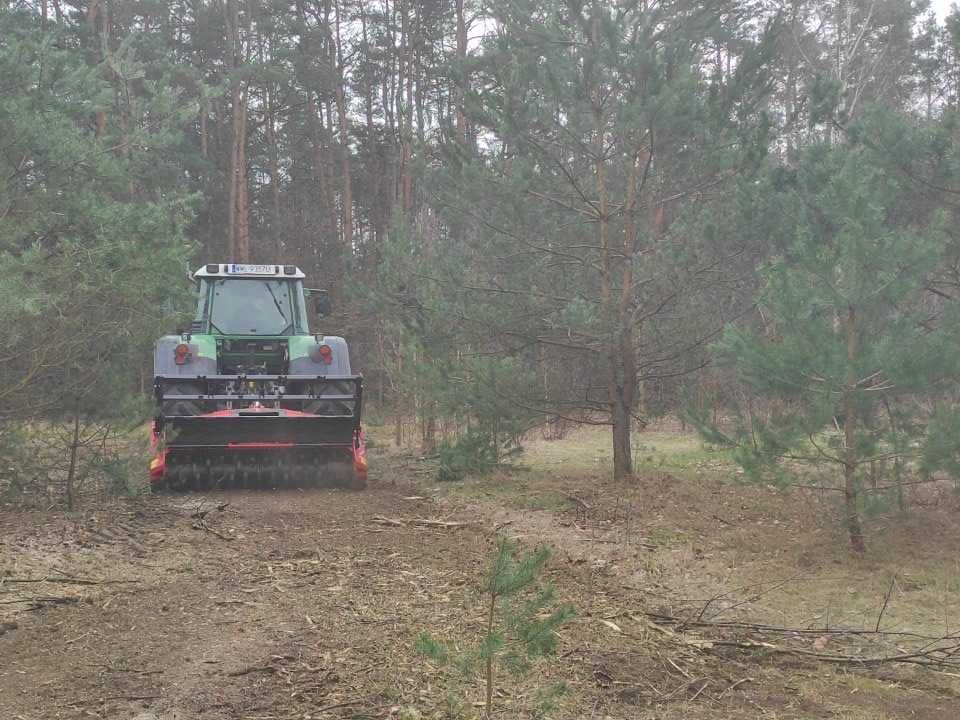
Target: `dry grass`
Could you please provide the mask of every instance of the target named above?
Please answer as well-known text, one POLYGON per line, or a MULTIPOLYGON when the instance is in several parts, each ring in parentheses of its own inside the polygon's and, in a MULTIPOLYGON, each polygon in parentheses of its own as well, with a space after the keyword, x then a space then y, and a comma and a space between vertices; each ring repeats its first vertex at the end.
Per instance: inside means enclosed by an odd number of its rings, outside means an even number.
MULTIPOLYGON (((664 431, 646 437, 652 458, 635 483, 612 484, 604 467, 605 436, 585 431, 560 442, 530 442, 523 469, 445 485, 435 482, 433 468, 408 451, 374 444, 371 491, 361 494, 326 491, 216 494, 230 507, 207 518, 219 536, 192 527, 197 496, 138 498, 73 515, 0 511, 0 600, 33 593, 77 598, 32 612, 0 606, 17 627, 0 638, 0 716, 25 718, 134 717, 141 713, 212 720, 302 718, 477 718, 481 683, 465 683, 462 708, 448 700, 452 682, 414 652, 413 641, 422 629, 454 642, 476 640, 484 617, 477 591, 497 532, 510 533, 526 548, 547 541, 557 550, 546 574, 561 599, 575 604, 579 617, 560 632, 558 657, 539 665, 525 682, 504 677, 497 698, 497 718, 540 718, 538 692, 561 681, 569 688, 551 717, 680 720, 948 718, 958 701, 958 677, 891 664, 871 669, 819 663, 809 658, 696 646, 714 636, 703 628, 686 635, 652 624, 644 612, 693 613, 789 625, 873 624, 895 576, 883 626, 940 632, 958 616, 956 504, 951 493, 917 495, 911 517, 875 517, 869 524, 870 555, 861 561, 849 557, 830 497, 744 485, 724 459, 686 436, 664 431), (44 576, 59 570, 87 577, 136 580, 118 585, 3 584, 2 575, 44 576), (417 517, 466 522, 449 528, 418 526, 417 517), (375 521, 378 516, 400 519, 396 526, 375 521)), ((818 636, 769 639, 811 649, 818 636)))
MULTIPOLYGON (((960 630, 960 538, 955 517, 960 504, 950 486, 925 486, 912 492, 909 515, 879 514, 867 519, 869 551, 865 558, 854 558, 848 551, 835 496, 806 489, 788 491, 747 484, 725 454, 703 446, 693 434, 662 430, 643 434, 635 445, 639 478, 634 483, 616 484, 606 480, 611 460, 605 432, 584 429, 564 441, 532 440, 526 444, 523 472, 504 473, 449 486, 429 482, 429 490, 454 505, 497 503, 494 520, 529 541, 546 541, 559 547, 571 560, 609 573, 633 612, 652 610, 674 615, 808 628, 875 628, 879 618, 881 629, 943 636, 960 630)), ((819 670, 790 673, 790 708, 819 703, 825 717, 885 718, 886 691, 910 683, 899 676, 890 683, 861 675, 849 692, 833 668, 825 674, 819 670)), ((932 696, 912 692, 938 706, 958 688, 952 678, 937 677, 932 696)), ((895 646, 872 639, 853 648, 858 652, 882 654, 895 646)), ((830 639, 824 650, 850 651, 849 643, 830 639)), ((805 717, 784 709, 769 717, 805 717)), ((685 711, 659 717, 686 717, 685 711)))

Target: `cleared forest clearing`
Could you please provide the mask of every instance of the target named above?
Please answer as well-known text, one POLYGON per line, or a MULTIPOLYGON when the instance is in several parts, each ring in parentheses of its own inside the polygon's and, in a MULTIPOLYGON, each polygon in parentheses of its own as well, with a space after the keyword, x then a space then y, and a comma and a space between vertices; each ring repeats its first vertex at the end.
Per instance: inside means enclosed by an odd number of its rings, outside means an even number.
MULTIPOLYGON (((413 649, 415 637, 424 630, 450 640, 474 641, 483 621, 476 588, 486 569, 497 531, 516 537, 524 548, 547 542, 557 550, 545 577, 577 610, 577 618, 561 630, 558 651, 518 685, 504 679, 495 700, 500 718, 536 717, 537 689, 561 681, 568 687, 552 718, 945 718, 960 700, 960 675, 886 661, 872 666, 838 657, 878 658, 933 644, 933 639, 955 634, 960 612, 960 537, 950 521, 960 505, 950 486, 922 486, 911 499, 911 515, 873 517, 867 525, 870 551, 864 560, 849 556, 831 494, 738 485, 733 468, 678 432, 645 433, 641 477, 635 484, 611 483, 605 438, 586 431, 563 441, 529 443, 522 470, 456 483, 437 484, 428 465, 415 457, 373 449, 371 489, 363 494, 324 490, 147 497, 77 514, 0 512, 0 714, 5 718, 121 718, 156 719, 445 717, 449 712, 443 676, 413 649), (888 635, 837 633, 836 629, 877 629, 888 635)), ((467 700, 482 701, 479 678, 467 700)), ((481 713, 469 704, 459 717, 481 713)))

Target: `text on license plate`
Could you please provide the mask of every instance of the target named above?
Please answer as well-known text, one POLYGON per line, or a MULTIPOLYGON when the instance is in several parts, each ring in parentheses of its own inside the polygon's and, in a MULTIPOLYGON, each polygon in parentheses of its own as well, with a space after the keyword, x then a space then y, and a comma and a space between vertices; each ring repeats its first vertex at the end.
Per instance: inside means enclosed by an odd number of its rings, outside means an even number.
POLYGON ((228 273, 233 274, 275 274, 276 271, 273 265, 234 264, 229 264, 228 267, 228 273))

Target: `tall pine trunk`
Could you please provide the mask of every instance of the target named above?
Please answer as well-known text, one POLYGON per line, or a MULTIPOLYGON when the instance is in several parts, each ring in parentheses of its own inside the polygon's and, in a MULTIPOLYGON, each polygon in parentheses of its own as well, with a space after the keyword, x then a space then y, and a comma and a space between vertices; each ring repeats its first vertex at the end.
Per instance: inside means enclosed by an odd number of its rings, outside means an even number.
MULTIPOLYGON (((591 82, 587 83, 594 116, 593 158, 595 189, 597 200, 595 222, 597 244, 600 250, 600 289, 601 311, 607 338, 603 351, 606 363, 608 402, 612 434, 614 479, 625 479, 633 476, 631 437, 632 411, 636 380, 636 368, 629 298, 632 291, 632 273, 629 257, 624 258, 625 243, 632 240, 627 229, 622 241, 617 248, 611 247, 610 222, 612 214, 608 186, 606 149, 605 145, 606 121, 602 97, 605 91, 591 82), (614 276, 616 272, 621 283, 620 298, 614 298, 614 276)), ((590 44, 596 49, 600 44, 600 12, 595 1, 591 25, 590 44)), ((630 173, 631 180, 627 191, 627 195, 635 195, 635 175, 630 173)), ((625 215, 632 216, 633 207, 625 215)), ((627 204, 633 202, 627 197, 627 204)))
POLYGON ((640 167, 640 149, 629 158, 629 166, 626 170, 626 185, 623 209, 624 223, 622 242, 622 251, 617 262, 620 270, 620 295, 617 305, 617 335, 615 385, 616 399, 613 415, 614 476, 619 479, 631 477, 633 473, 631 436, 633 413, 636 401, 638 380, 635 320, 633 316, 633 257, 638 249, 638 238, 636 216, 640 167))
POLYGON ((609 412, 612 429, 614 476, 617 480, 632 476, 632 454, 630 444, 630 410, 624 395, 624 364, 622 336, 623 328, 613 306, 611 269, 612 255, 609 245, 609 231, 608 196, 606 182, 606 165, 599 148, 594 161, 596 186, 598 201, 598 216, 596 221, 598 244, 601 250, 600 280, 601 284, 601 311, 609 334, 605 350, 609 412))
POLYGON ((209 102, 206 97, 200 99, 199 118, 199 133, 201 157, 206 160, 209 155, 209 141, 208 124, 209 102))
MULTIPOLYGON (((105 63, 109 49, 108 45, 109 37, 109 11, 104 0, 90 0, 86 14, 86 23, 91 33, 99 44, 98 57, 99 62, 105 63)), ((95 111, 95 136, 100 137, 105 133, 107 122, 107 114, 104 109, 95 111)), ((110 72, 105 65, 103 69, 104 75, 110 72)), ((57 19, 60 20, 59 4, 57 10, 57 19)))
POLYGON ((458 74, 454 89, 456 119, 455 123, 458 142, 468 143, 468 130, 464 104, 467 88, 467 80, 465 72, 465 64, 467 44, 467 34, 464 13, 464 0, 456 0, 455 4, 456 16, 456 55, 458 63, 458 74))
POLYGON ((65 497, 68 510, 72 511, 75 507, 76 502, 75 491, 78 457, 80 429, 80 410, 81 404, 79 399, 77 399, 74 409, 72 440, 70 447, 70 456, 67 476, 65 486, 65 497))
POLYGON ((232 80, 231 93, 232 135, 230 165, 229 169, 228 254, 231 261, 243 263, 250 260, 248 197, 246 170, 246 151, 247 121, 246 90, 241 79, 235 73, 241 63, 241 43, 239 21, 239 10, 237 0, 228 0, 225 9, 227 27, 230 34, 231 50, 228 54, 230 61, 230 68, 234 73, 232 80))
MULTIPOLYGON (((346 84, 341 39, 341 17, 342 9, 339 2, 335 2, 332 8, 335 12, 333 23, 334 31, 328 42, 327 51, 330 65, 335 71, 333 90, 337 119, 337 140, 340 171, 340 210, 339 214, 340 242, 335 244, 334 251, 335 258, 331 288, 334 293, 339 292, 347 261, 352 251, 354 227, 352 173, 349 139, 350 124, 346 103, 346 84)), ((324 1, 324 21, 328 28, 330 24, 331 4, 329 0, 324 1)), ((328 126, 333 139, 333 121, 328 104, 327 109, 328 126)), ((334 237, 336 237, 336 225, 334 225, 334 237)))
POLYGON ((856 553, 864 553, 865 545, 858 507, 858 489, 856 476, 859 460, 856 445, 856 436, 858 420, 858 410, 855 400, 857 381, 857 369, 855 364, 859 350, 856 310, 851 306, 848 310, 845 324, 847 359, 847 374, 843 402, 844 420, 843 424, 844 438, 843 470, 844 480, 844 492, 846 523, 852 548, 856 553))
POLYGON ((625 402, 619 400, 612 404, 612 420, 614 475, 614 479, 626 479, 632 477, 633 473, 632 460, 631 431, 632 419, 630 409, 625 402))
POLYGON ((271 230, 273 237, 275 256, 277 263, 283 257, 282 236, 281 229, 280 192, 279 151, 275 123, 276 109, 274 103, 274 93, 269 88, 265 90, 265 106, 267 110, 265 120, 266 139, 269 149, 269 161, 271 200, 272 209, 271 230))
POLYGON ((343 238, 342 256, 344 260, 349 257, 353 246, 353 207, 352 174, 349 140, 349 124, 343 88, 342 79, 335 92, 335 100, 337 109, 340 151, 342 192, 341 197, 342 230, 343 238))
POLYGON ((400 15, 400 39, 399 72, 397 78, 397 101, 400 124, 400 180, 399 196, 405 222, 409 223, 412 206, 412 156, 413 134, 413 74, 412 43, 410 36, 410 22, 408 5, 404 2, 400 15))
POLYGON ((230 190, 229 197, 230 209, 228 222, 229 236, 229 257, 234 262, 244 263, 250 261, 248 197, 246 170, 246 125, 247 121, 246 92, 238 83, 231 92, 232 114, 232 146, 230 172, 230 190))

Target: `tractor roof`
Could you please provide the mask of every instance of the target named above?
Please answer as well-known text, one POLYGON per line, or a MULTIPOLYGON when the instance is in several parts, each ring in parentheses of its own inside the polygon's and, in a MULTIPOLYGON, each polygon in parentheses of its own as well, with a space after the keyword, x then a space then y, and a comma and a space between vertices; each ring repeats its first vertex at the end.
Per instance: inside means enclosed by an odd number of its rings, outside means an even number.
POLYGON ((194 273, 194 278, 211 277, 269 277, 281 279, 302 279, 306 276, 300 269, 293 265, 251 264, 211 263, 203 266, 194 273))

